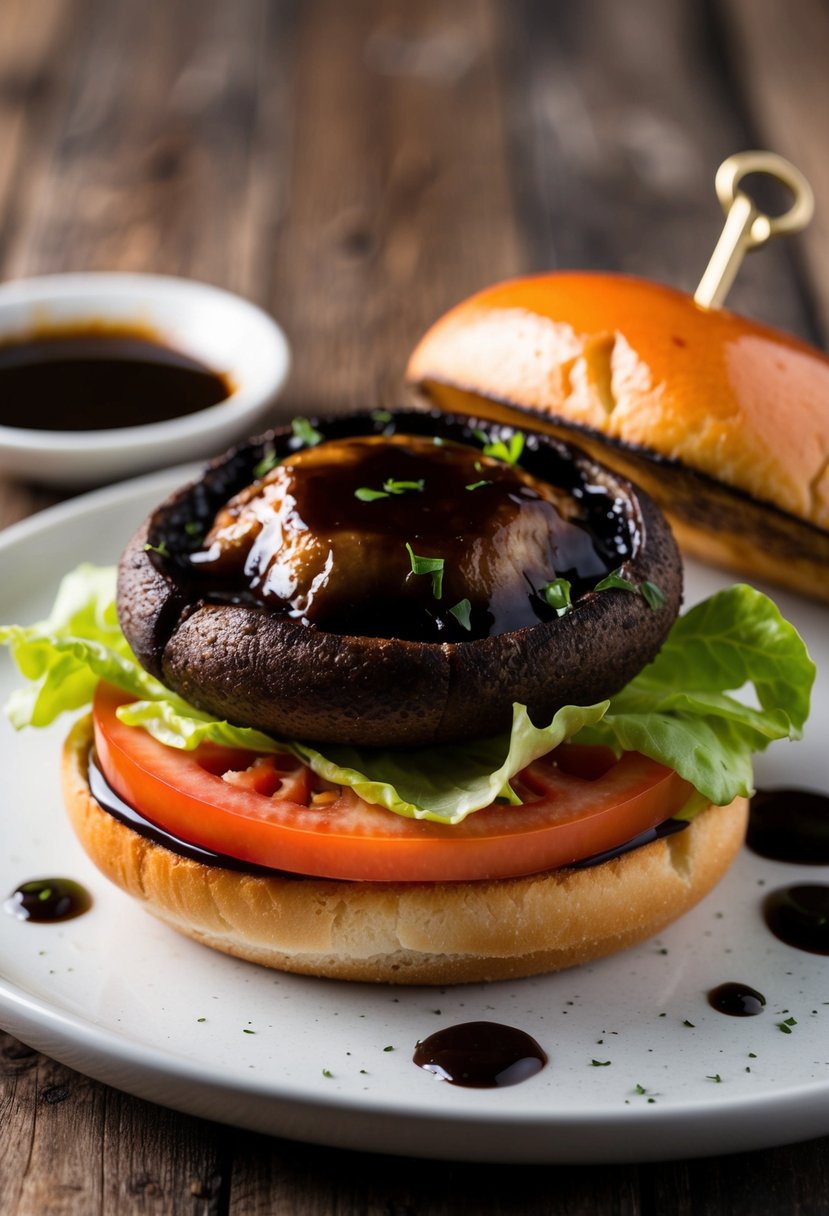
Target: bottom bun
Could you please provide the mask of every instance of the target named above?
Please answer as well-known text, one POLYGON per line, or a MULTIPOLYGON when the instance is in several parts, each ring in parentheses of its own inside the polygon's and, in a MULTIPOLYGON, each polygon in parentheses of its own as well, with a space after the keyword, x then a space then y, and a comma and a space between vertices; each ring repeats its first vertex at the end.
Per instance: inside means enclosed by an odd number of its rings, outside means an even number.
POLYGON ((88 717, 75 725, 64 746, 62 785, 69 816, 80 841, 95 865, 112 881, 175 929, 217 950, 278 970, 323 977, 397 984, 445 984, 515 978, 559 970, 626 948, 656 933, 699 901, 723 875, 742 845, 748 806, 743 798, 726 808, 709 807, 696 817, 689 828, 591 868, 558 870, 511 879, 445 883, 360 883, 278 875, 249 875, 193 861, 145 838, 104 811, 91 795, 86 770, 93 736, 88 717))

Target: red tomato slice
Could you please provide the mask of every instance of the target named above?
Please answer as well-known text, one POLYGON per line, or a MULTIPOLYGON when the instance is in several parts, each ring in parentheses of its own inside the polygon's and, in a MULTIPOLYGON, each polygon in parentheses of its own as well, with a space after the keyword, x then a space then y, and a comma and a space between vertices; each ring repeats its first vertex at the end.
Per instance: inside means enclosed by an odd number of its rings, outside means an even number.
POLYGON ((205 744, 191 753, 161 745, 142 729, 124 726, 116 717, 115 708, 131 698, 103 682, 97 689, 93 711, 98 759, 111 788, 145 817, 175 836, 213 851, 275 869, 328 878, 370 881, 437 881, 500 878, 529 874, 565 865, 616 847, 670 817, 684 805, 692 788, 673 771, 633 752, 616 761, 608 750, 565 745, 523 771, 512 783, 525 803, 519 807, 493 804, 454 826, 408 819, 364 802, 353 791, 318 778, 291 755, 263 756, 205 744))

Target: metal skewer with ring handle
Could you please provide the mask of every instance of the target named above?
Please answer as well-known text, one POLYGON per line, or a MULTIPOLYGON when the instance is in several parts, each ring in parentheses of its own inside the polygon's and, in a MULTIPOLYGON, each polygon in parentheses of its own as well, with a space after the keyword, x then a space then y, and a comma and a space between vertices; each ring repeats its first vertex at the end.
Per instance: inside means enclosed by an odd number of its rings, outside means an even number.
POLYGON ((715 190, 726 216, 724 227, 694 296, 696 303, 706 308, 717 308, 722 306, 746 252, 760 247, 773 237, 800 231, 810 223, 814 209, 814 196, 809 182, 797 168, 781 156, 766 151, 750 151, 733 154, 720 165, 715 180, 715 190), (790 208, 778 216, 770 216, 763 212, 739 186, 741 180, 749 174, 767 175, 785 186, 794 198, 790 208))

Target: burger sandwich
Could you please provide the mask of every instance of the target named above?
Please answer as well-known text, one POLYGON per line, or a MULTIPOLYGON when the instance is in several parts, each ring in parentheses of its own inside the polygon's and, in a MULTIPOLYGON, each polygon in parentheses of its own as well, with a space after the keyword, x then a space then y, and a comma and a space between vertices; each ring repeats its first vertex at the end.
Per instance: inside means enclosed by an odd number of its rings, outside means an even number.
POLYGON ((528 975, 563 968, 625 947, 658 931, 699 900, 724 873, 742 842, 753 755, 777 738, 798 737, 807 714, 813 667, 797 634, 765 596, 748 586, 733 587, 680 616, 681 563, 670 529, 647 494, 567 441, 497 422, 419 411, 375 412, 350 418, 300 420, 232 450, 150 514, 114 571, 85 566, 66 578, 48 621, 0 629, 28 683, 7 706, 14 726, 47 724, 63 711, 93 706, 71 731, 64 750, 63 789, 69 816, 86 850, 103 873, 173 927, 210 946, 267 966, 304 974, 382 982, 440 984, 528 975))

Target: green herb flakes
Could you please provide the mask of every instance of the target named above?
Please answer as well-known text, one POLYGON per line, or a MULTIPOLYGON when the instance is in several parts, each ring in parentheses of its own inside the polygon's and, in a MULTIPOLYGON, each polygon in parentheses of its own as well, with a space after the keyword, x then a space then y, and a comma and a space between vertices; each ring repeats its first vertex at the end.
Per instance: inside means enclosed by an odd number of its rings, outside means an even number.
POLYGON ((441 599, 445 559, 415 555, 410 543, 406 542, 406 548, 410 558, 411 566, 411 573, 418 575, 431 575, 432 583, 432 593, 435 599, 441 599))
POLYGON ((562 616, 571 610, 573 606, 571 595, 571 583, 563 578, 557 578, 545 584, 542 590, 542 595, 548 605, 555 610, 558 616, 562 616))
POLYGON ((666 604, 666 597, 661 588, 650 580, 646 580, 638 586, 630 580, 623 577, 618 569, 609 574, 595 585, 594 590, 599 591, 614 589, 621 590, 640 595, 652 610, 658 610, 666 604))
POLYGON ((257 479, 262 479, 271 471, 280 464, 280 459, 277 455, 275 448, 271 445, 264 449, 262 459, 253 467, 253 476, 257 479))
POLYGON ((601 1061, 594 1058, 591 1061, 591 1065, 594 1067, 603 1067, 611 1065, 612 1062, 609 1060, 605 1061, 601 1061))
POLYGON ((489 437, 481 430, 477 430, 473 433, 484 445, 483 454, 511 465, 518 465, 525 446, 525 437, 523 433, 518 431, 514 432, 508 441, 502 440, 490 441, 489 437))
POLYGON ((471 622, 470 618, 471 610, 471 603, 468 598, 464 598, 449 609, 449 613, 454 617, 465 630, 471 631, 471 622))
POLYGON ((480 480, 466 485, 465 488, 468 491, 473 491, 493 483, 487 479, 482 479, 480 480))
POLYGON ((320 432, 315 429, 307 419, 301 417, 297 417, 292 420, 291 426, 294 437, 298 439, 305 445, 310 447, 318 444, 323 441, 324 437, 320 432))
POLYGON ((645 580, 639 587, 639 591, 646 602, 651 609, 656 610, 664 607, 666 600, 665 594, 658 585, 649 580, 645 580))
POLYGON ((422 479, 414 481, 387 479, 383 484, 383 491, 389 495, 399 495, 409 492, 422 492, 426 482, 422 479))
POLYGON ((159 545, 153 545, 149 543, 145 543, 143 547, 145 552, 150 552, 155 553, 164 558, 168 558, 171 556, 168 548, 165 542, 162 540, 159 545))
POLYGON ((384 499, 389 497, 389 493, 382 490, 376 490, 366 487, 361 487, 354 491, 354 497, 363 502, 371 502, 380 499, 384 499))

